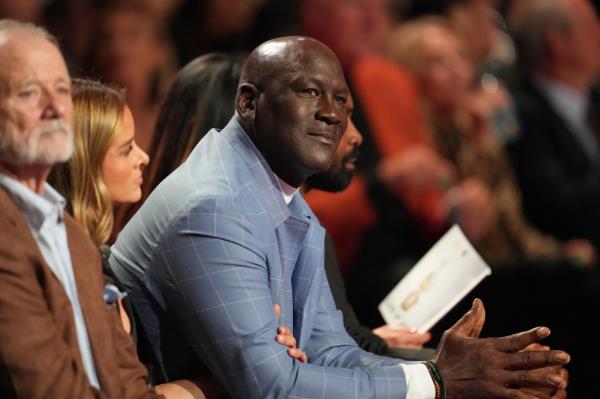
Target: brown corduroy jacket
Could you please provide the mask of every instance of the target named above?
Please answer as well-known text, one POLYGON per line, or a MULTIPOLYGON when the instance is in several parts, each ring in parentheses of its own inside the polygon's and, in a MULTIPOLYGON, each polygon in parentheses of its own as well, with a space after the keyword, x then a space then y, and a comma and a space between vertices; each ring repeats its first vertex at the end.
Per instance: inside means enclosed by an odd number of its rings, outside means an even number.
POLYGON ((101 270, 101 262, 98 250, 72 217, 64 213, 70 251, 79 298, 91 344, 96 371, 100 382, 100 390, 93 388, 89 383, 83 367, 77 339, 73 314, 70 302, 61 284, 44 260, 24 217, 5 190, 0 187, 0 398, 43 398, 66 399, 101 398, 125 399, 161 397, 146 386, 146 370, 138 360, 132 340, 123 330, 114 308, 106 305, 102 297, 104 282, 101 270))

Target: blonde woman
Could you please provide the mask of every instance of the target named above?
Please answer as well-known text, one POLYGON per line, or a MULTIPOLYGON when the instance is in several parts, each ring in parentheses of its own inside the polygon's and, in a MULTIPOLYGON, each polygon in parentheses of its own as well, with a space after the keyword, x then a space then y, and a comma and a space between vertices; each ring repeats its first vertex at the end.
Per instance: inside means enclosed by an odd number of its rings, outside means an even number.
MULTIPOLYGON (((106 244, 115 233, 114 228, 113 206, 134 203, 141 199, 142 171, 149 161, 149 156, 135 143, 135 129, 132 114, 126 103, 124 92, 92 80, 74 79, 72 87, 73 105, 73 121, 75 148, 72 158, 65 164, 55 167, 49 180, 54 187, 63 194, 74 217, 89 235, 99 248, 105 247, 104 256, 108 251, 106 244)), ((194 399, 205 398, 205 394, 196 384, 204 386, 206 380, 200 379, 193 383, 186 380, 179 380, 155 386, 157 391, 169 399, 194 399)), ((282 326, 277 333, 277 341, 288 348, 290 356, 303 362, 307 361, 305 353, 296 347, 296 342, 288 328, 282 326)), ((120 301, 120 314, 125 330, 136 338, 144 335, 142 326, 131 325, 133 310, 128 304, 126 312, 120 301)), ((153 366, 156 361, 152 354, 142 349, 147 366, 153 366)), ((117 284, 110 270, 106 266, 105 273, 108 279, 117 284)), ((280 311, 277 305, 274 312, 280 311)))
MULTIPOLYGON (((141 199, 142 169, 149 163, 148 155, 138 147, 135 141, 135 129, 132 115, 125 101, 125 96, 122 91, 101 84, 95 81, 75 79, 72 86, 73 104, 73 125, 75 136, 75 149, 72 157, 67 163, 55 168, 50 179, 52 185, 62 192, 69 203, 69 207, 74 217, 99 247, 107 243, 113 232, 113 205, 132 203, 141 199)), ((206 398, 202 391, 189 381, 176 381, 171 383, 158 385, 155 389, 169 399, 206 398)), ((121 304, 121 319, 127 332, 132 333, 130 319, 121 304)))
POLYGON ((113 233, 113 209, 114 205, 133 203, 141 199, 142 169, 149 163, 148 155, 138 147, 135 141, 135 130, 131 112, 125 101, 124 93, 118 90, 91 80, 82 80, 76 79, 73 83, 73 124, 75 135, 75 150, 71 160, 55 169, 51 178, 54 185, 65 194, 74 217, 99 247, 107 243, 113 233))

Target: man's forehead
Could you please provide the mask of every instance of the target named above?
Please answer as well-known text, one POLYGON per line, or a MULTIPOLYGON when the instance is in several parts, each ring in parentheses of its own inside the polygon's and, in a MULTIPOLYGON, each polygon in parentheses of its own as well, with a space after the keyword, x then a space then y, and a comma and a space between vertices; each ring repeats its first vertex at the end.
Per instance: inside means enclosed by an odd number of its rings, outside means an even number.
POLYGON ((3 66, 0 77, 6 84, 18 84, 19 81, 30 79, 43 75, 55 79, 61 79, 70 80, 65 62, 59 49, 52 43, 42 38, 25 34, 21 36, 13 35, 0 35, 0 40, 4 40, 4 44, 0 44, 0 62, 3 66))

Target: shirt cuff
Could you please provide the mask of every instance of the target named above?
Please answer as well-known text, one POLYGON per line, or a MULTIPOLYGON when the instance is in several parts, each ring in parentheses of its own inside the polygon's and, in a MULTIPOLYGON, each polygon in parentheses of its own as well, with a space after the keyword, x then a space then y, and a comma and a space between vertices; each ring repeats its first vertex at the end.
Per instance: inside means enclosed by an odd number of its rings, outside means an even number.
POLYGON ((435 387, 429 372, 424 364, 402 364, 399 366, 403 369, 405 376, 407 389, 406 394, 406 399, 435 399, 435 387))

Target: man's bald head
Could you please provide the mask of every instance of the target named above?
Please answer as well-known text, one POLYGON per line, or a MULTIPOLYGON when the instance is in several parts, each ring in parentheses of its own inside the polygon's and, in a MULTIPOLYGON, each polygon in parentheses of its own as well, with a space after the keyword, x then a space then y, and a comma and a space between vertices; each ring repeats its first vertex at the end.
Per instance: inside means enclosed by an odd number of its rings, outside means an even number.
POLYGON ((260 88, 264 88, 271 81, 274 76, 286 73, 293 73, 299 69, 303 64, 308 63, 315 53, 322 53, 318 56, 327 56, 334 60, 339 66, 339 62, 331 49, 319 41, 312 38, 300 36, 291 36, 270 40, 258 46, 248 57, 243 67, 240 80, 240 83, 250 83, 260 88))
POLYGON ((262 44, 251 53, 244 65, 236 98, 236 117, 277 175, 289 184, 299 186, 306 177, 315 172, 328 169, 341 136, 346 129, 348 110, 347 105, 350 95, 339 61, 331 49, 313 38, 295 36, 275 39, 262 44))

